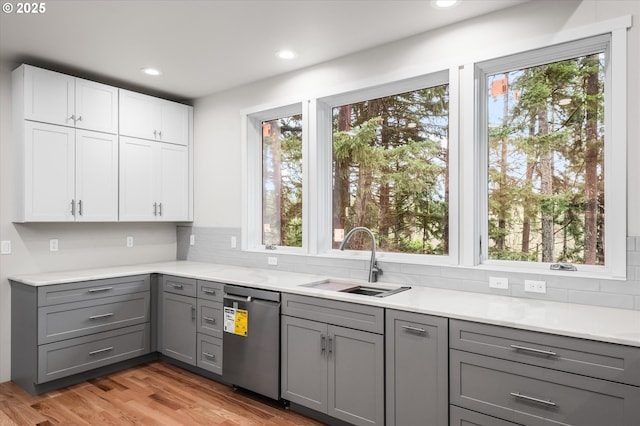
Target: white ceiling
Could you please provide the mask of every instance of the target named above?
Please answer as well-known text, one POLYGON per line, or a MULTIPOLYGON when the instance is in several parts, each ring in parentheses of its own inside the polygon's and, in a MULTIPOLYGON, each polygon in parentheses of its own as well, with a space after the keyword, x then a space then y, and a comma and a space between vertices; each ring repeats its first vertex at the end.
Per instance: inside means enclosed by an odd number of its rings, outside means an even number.
POLYGON ((368 48, 404 38, 440 27, 522 3, 528 0, 464 0, 452 9, 444 10, 433 8, 431 0, 163 0, 46 0, 44 14, 0 13, 0 60, 14 67, 23 62, 54 68, 60 71, 119 84, 124 87, 136 88, 177 98, 192 99, 251 82, 316 64, 368 48), (295 50, 299 56, 293 60, 283 61, 275 56, 275 51, 285 47, 295 50), (153 78, 142 74, 139 70, 147 65, 162 69, 163 76, 153 78))

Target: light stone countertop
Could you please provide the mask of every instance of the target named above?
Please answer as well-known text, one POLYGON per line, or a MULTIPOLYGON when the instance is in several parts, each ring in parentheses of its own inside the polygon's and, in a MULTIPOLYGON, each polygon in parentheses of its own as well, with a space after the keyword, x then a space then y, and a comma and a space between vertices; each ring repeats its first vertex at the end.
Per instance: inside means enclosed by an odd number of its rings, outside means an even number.
MULTIPOLYGON (((621 309, 485 294, 415 286, 410 290, 382 298, 317 289, 303 285, 321 282, 331 277, 326 276, 186 261, 169 262, 14 276, 8 279, 32 286, 40 286, 134 275, 155 273, 227 283, 356 303, 504 326, 640 347, 640 311, 621 309)), ((337 278, 341 282, 346 281, 366 285, 365 281, 337 278)), ((388 283, 376 283, 375 285, 384 286, 388 283)))

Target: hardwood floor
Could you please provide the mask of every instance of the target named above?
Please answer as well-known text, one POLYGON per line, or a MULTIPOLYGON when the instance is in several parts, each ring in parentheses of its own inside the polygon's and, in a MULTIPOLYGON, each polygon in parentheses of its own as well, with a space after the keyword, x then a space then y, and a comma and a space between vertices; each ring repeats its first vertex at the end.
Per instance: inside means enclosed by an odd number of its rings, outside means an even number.
POLYGON ((111 425, 219 425, 225 426, 240 425, 244 426, 261 425, 273 426, 316 425, 323 424, 284 409, 274 401, 241 391, 202 377, 165 362, 158 361, 129 369, 60 390, 33 397, 12 382, 0 383, 0 425, 90 425, 94 426, 111 425))

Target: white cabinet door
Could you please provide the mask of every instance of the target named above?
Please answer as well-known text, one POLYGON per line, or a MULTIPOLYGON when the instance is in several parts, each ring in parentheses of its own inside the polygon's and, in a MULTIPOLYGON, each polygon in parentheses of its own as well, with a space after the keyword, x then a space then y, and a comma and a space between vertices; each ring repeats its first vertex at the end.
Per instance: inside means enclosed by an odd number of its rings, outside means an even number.
POLYGON ((75 126, 79 128, 115 134, 118 132, 118 89, 114 87, 92 81, 76 78, 75 83, 75 126))
POLYGON ((80 130, 76 130, 76 221, 118 221, 118 141, 116 135, 80 130))
POLYGON ((160 131, 158 139, 164 142, 168 142, 183 145, 187 145, 189 136, 189 106, 169 101, 159 100, 160 116, 160 131))
POLYGON ((75 156, 74 129, 35 122, 25 121, 24 148, 24 221, 73 221, 74 185, 75 156))
POLYGON ((186 146, 177 145, 162 143, 158 143, 159 171, 159 204, 158 219, 166 221, 184 221, 188 220, 189 209, 188 172, 188 150, 186 146))
POLYGON ((24 118, 30 120, 68 126, 74 126, 75 124, 73 117, 74 113, 74 77, 30 66, 24 65, 24 118))
POLYGON ((188 145, 190 120, 189 115, 190 106, 120 89, 120 105, 119 109, 120 117, 120 134, 127 136, 183 145, 188 145))
POLYGON ((121 89, 120 88, 119 93, 120 100, 119 111, 120 134, 126 136, 155 140, 158 134, 159 110, 157 107, 157 98, 121 89))
POLYGON ((157 210, 157 199, 154 182, 157 178, 155 174, 155 142, 146 140, 120 136, 120 221, 151 221, 156 220, 157 210))

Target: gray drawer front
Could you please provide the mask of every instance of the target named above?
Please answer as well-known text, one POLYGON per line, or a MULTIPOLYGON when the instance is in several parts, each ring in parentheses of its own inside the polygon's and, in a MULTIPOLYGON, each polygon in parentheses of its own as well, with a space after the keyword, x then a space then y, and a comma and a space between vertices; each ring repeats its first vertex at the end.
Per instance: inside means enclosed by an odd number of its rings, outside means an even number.
POLYGON ((197 359, 197 366, 211 372, 222 376, 223 360, 222 339, 221 339, 198 333, 197 352, 198 350, 197 359))
POLYGON ((515 423, 510 422, 458 407, 454 406, 450 406, 450 426, 520 426, 515 423))
POLYGON ((172 293, 179 294, 191 297, 196 297, 197 283, 195 279, 178 277, 164 275, 161 280, 162 286, 163 291, 172 293))
POLYGON ((43 344, 77 337, 142 323, 149 322, 150 292, 144 292, 127 295, 102 298, 90 303, 84 302, 77 302, 60 305, 49 306, 38 309, 38 343, 43 344))
POLYGON ((197 332, 200 333, 204 333, 214 337, 222 338, 223 334, 223 304, 218 302, 214 302, 207 300, 197 299, 197 306, 198 313, 197 332))
POLYGON ((38 306, 45 306, 57 304, 91 300, 105 297, 149 291, 150 287, 150 275, 137 275, 132 276, 79 282, 38 287, 38 306))
POLYGON ((640 388, 582 376, 450 349, 450 403, 510 421, 533 426, 562 424, 586 426, 635 426, 640 416, 640 388))
POLYGON ((46 382, 139 356, 149 353, 150 333, 149 324, 141 324, 116 330, 39 346, 38 351, 38 383, 46 382))
POLYGON ((453 348, 549 368, 640 386, 640 348, 575 338, 457 320, 450 320, 450 346, 453 348))
POLYGON ((223 291, 224 284, 216 282, 197 280, 197 297, 200 298, 219 302, 223 302, 224 289, 223 291))
POLYGON ((339 301, 335 301, 319 298, 288 294, 283 292, 281 314, 286 315, 323 322, 380 334, 384 334, 384 309, 370 306, 339 301))

